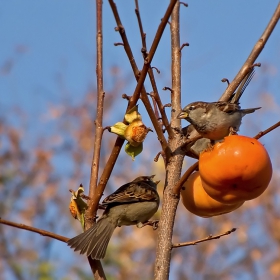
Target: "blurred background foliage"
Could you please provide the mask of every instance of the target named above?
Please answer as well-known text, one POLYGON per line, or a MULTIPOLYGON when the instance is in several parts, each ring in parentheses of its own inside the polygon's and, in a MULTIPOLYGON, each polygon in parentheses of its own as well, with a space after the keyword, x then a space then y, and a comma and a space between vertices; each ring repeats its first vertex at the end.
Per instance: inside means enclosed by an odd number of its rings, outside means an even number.
MULTIPOLYGON (((76 5, 70 4, 66 12, 70 22, 80 16, 84 25, 78 22, 75 30, 74 25, 67 26, 64 16, 55 12, 55 23, 63 22, 57 28, 77 35, 90 21, 90 34, 81 33, 81 37, 72 38, 72 46, 79 45, 72 53, 54 56, 52 61, 60 61, 56 69, 48 69, 49 78, 41 80, 37 74, 46 77, 47 61, 36 61, 37 69, 31 62, 37 59, 31 56, 36 52, 36 43, 41 38, 29 35, 33 40, 23 40, 20 32, 17 40, 10 40, 15 31, 12 27, 6 39, 0 59, 0 87, 1 91, 0 108, 0 218, 41 228, 70 238, 82 231, 80 224, 71 217, 68 208, 71 195, 69 189, 76 189, 82 182, 87 194, 92 154, 96 96, 94 77, 94 7, 88 0, 74 15, 76 5), (70 60, 70 54, 76 56, 74 61, 70 60), (79 43, 84 37, 87 43, 79 43), (80 76, 91 77, 84 80, 80 76), (83 65, 79 60, 89 63, 83 65), (70 75, 73 68, 77 71, 70 75), (72 82, 77 77, 77 84, 72 82)), ((197 245, 173 250, 170 279, 280 279, 280 193, 279 189, 280 163, 279 131, 275 130, 261 139, 271 156, 274 170, 273 178, 269 187, 262 196, 245 204, 232 213, 208 219, 198 217, 188 212, 180 202, 175 223, 173 242, 191 241, 227 231, 236 226, 238 230, 227 237, 197 245)), ((38 279, 42 280, 61 279, 93 279, 86 257, 73 252, 64 243, 33 233, 0 224, 0 279, 38 279)), ((142 229, 127 227, 116 230, 108 248, 107 255, 103 262, 108 279, 153 279, 153 265, 155 257, 155 245, 156 233, 149 226, 142 229)), ((253 136, 279 120, 280 113, 279 81, 279 54, 280 38, 278 33, 269 47, 276 56, 263 56, 261 66, 242 99, 243 107, 263 106, 261 111, 244 118, 241 133, 253 136)), ((109 46, 105 43, 105 76, 107 81, 104 116, 104 127, 122 120, 126 102, 121 98, 122 92, 131 93, 135 83, 122 48, 114 46, 110 46, 120 57, 111 53, 108 58, 109 46)), ((134 162, 122 152, 108 184, 104 195, 108 195, 121 185, 143 174, 155 174, 161 181, 158 193, 162 194, 164 179, 164 166, 161 157, 157 163, 152 160, 161 149, 154 134, 149 133, 144 144, 144 151, 134 162)), ((188 75, 202 73, 196 82, 198 88, 203 86, 201 80, 208 84, 209 78, 218 83, 216 76, 223 78, 216 70, 202 79, 207 71, 204 67, 214 67, 219 56, 207 51, 192 57, 193 73, 187 73, 187 91, 183 95, 183 102, 197 99, 196 89, 188 75)), ((163 53, 164 42, 157 54, 155 65, 160 68, 161 74, 156 76, 159 85, 169 86, 170 59, 164 67, 160 61, 160 56, 166 57, 162 63, 170 56, 163 53)), ((102 144, 101 171, 104 166, 115 140, 115 136, 105 131, 102 144)), ((143 1, 146 32, 152 37, 159 22, 148 17, 147 1, 143 1), (151 30, 147 28, 149 19, 151 23, 151 30)), ((134 12, 130 4, 125 9, 119 0, 118 4, 127 26, 134 12), (124 10, 130 8, 129 16, 124 16, 124 10)), ((218 91, 212 95, 213 89, 199 97, 216 100, 226 85, 221 84, 213 88, 218 91)), ((265 25, 276 6, 277 1, 272 1, 271 9, 261 11, 260 6, 255 7, 260 15, 265 14, 265 25)), ((47 7, 44 16, 49 16, 55 1, 51 4, 33 5, 33 9, 47 7)), ((204 7, 201 1, 196 1, 201 3, 191 3, 194 10, 188 10, 188 14, 195 14, 204 7)), ((243 49, 242 40, 252 47, 258 37, 251 42, 246 40, 246 29, 236 52, 243 49)), ((104 27, 104 34, 115 26, 111 15, 104 27)), ((136 46, 137 58, 141 59, 139 43, 132 35, 131 40, 136 46)), ((26 17, 32 1, 28 1, 23 12, 14 11, 26 17)), ((254 31, 259 37, 266 25, 255 27, 254 31)), ((144 123, 149 121, 140 101, 140 112, 144 117, 144 123)), ((40 35, 51 38, 55 27, 40 35)), ((166 4, 155 13, 158 21, 166 4)), ((68 43, 64 35, 60 38, 66 50, 68 43)), ((236 67, 226 66, 234 77, 236 67)), ((168 92, 160 92, 161 96, 168 102, 168 92)), ((194 161, 186 158, 184 170, 194 161)), ((7 4, 3 7, 8 13, 14 10, 7 4)), ((244 62, 247 51, 237 58, 244 62)), ((111 12, 104 2, 105 16, 111 12)), ((217 5, 221 10, 217 13, 223 13, 223 5, 220 1, 217 5)), ((197 30, 197 36, 207 36, 197 30)), ((183 67, 188 67, 183 55, 183 67)), ((47 53, 49 43, 41 54, 47 53)), ((63 5, 57 3, 60 13, 63 5)), ((236 27, 229 19, 226 23, 236 27)), ((231 60, 236 60, 224 51, 231 60)), ((138 31, 135 19, 134 28, 138 31)), ((17 24, 22 23, 19 17, 17 24)), ((161 217, 158 211, 156 218, 161 217)), ((187 24, 183 21, 182 28, 187 24)), ((186 35, 183 28, 182 36, 186 35)), ((119 41, 115 36, 112 40, 119 41)), ((236 35, 236 41, 241 38, 236 35)))

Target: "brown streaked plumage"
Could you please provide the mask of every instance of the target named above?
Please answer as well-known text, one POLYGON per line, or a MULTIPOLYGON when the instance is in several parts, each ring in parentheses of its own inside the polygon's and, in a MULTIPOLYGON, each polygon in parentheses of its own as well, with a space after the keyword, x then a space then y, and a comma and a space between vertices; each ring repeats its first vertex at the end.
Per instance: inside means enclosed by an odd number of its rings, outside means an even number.
POLYGON ((156 212, 158 208, 160 199, 156 189, 159 181, 156 182, 152 181, 153 176, 144 176, 138 177, 131 182, 124 185, 107 197, 106 197, 102 203, 106 208, 102 216, 95 225, 83 233, 69 240, 68 245, 76 251, 80 251, 81 254, 85 254, 93 259, 100 259, 104 258, 108 244, 114 230, 117 226, 130 225, 136 225, 140 227, 152 217, 156 212))
MULTIPOLYGON (((236 92, 231 96, 228 102, 214 102, 217 106, 222 112, 226 111, 228 114, 233 113, 237 110, 241 110, 239 105, 239 101, 242 95, 254 76, 255 72, 254 67, 252 67, 239 85, 236 92)), ((185 146, 186 154, 191 157, 198 158, 201 152, 207 148, 214 141, 207 138, 201 138, 201 139, 189 143, 185 146)), ((190 124, 190 125, 182 129, 183 134, 189 137, 191 131, 195 129, 194 125, 190 124)), ((259 108, 252 108, 254 109, 243 110, 243 113, 250 113, 259 108)), ((206 106, 205 102, 197 102, 202 104, 199 106, 206 106)), ((218 112, 216 115, 219 117, 224 116, 218 112)), ((206 125, 202 125, 202 128, 208 127, 206 125)), ((208 109, 212 108, 208 105, 208 109)), ((226 130, 226 134, 230 131, 226 130)), ((216 121, 215 117, 213 122, 216 121)), ((229 117, 224 117, 227 119, 229 117)), ((207 125, 210 127, 212 125, 207 125)), ((229 118, 232 119, 232 116, 229 118)), ((241 124, 241 119, 240 122, 241 124)))
POLYGON ((237 104, 226 102, 207 102, 197 101, 190 104, 183 108, 177 118, 186 120, 191 123, 198 132, 205 138, 212 140, 221 140, 230 133, 231 129, 237 132, 240 126, 242 118, 247 114, 252 113, 261 108, 261 107, 245 109, 241 109, 239 105, 237 104))

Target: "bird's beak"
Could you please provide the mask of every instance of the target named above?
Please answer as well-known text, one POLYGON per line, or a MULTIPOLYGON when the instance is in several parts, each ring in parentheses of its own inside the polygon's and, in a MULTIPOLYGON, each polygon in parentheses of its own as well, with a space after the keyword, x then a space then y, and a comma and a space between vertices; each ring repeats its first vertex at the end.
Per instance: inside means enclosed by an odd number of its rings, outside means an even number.
POLYGON ((157 184, 161 181, 160 180, 158 181, 153 181, 152 179, 157 175, 152 175, 148 177, 157 185, 159 185, 157 184))
POLYGON ((177 117, 179 119, 184 119, 188 117, 188 113, 184 111, 181 111, 177 117))

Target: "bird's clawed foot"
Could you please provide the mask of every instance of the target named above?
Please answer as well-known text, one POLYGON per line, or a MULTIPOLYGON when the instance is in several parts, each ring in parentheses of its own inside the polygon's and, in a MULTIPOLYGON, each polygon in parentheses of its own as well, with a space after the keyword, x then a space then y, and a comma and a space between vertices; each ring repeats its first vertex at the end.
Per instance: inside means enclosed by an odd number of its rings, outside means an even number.
POLYGON ((237 135, 237 131, 236 127, 230 127, 229 130, 229 136, 233 135, 237 135))
POLYGON ((141 228, 145 226, 152 226, 155 231, 158 227, 159 220, 154 220, 152 221, 148 221, 144 223, 141 223, 141 222, 136 225, 138 226, 136 227, 141 228))
POLYGON ((207 148, 203 151, 211 151, 213 148, 215 144, 215 140, 210 140, 210 143, 207 144, 207 148))

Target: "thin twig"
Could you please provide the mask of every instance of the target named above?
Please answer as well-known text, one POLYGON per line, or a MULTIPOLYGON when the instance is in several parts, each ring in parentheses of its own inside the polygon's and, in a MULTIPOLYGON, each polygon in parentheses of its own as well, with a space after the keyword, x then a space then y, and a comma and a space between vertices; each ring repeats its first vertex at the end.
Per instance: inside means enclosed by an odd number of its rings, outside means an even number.
POLYGON ((142 48, 146 50, 147 50, 146 41, 146 35, 143 30, 143 27, 141 19, 139 6, 138 1, 139 0, 135 0, 135 5, 136 7, 135 12, 137 17, 139 29, 140 29, 140 33, 142 42, 142 48))
POLYGON ((174 186, 173 188, 173 192, 175 195, 179 195, 180 193, 180 191, 183 185, 187 180, 190 175, 196 170, 197 170, 198 166, 198 160, 197 162, 193 164, 193 165, 188 168, 188 169, 181 178, 174 186))
POLYGON ((273 130, 280 126, 280 122, 277 122, 277 123, 265 130, 260 132, 253 138, 258 139, 259 139, 263 136, 267 134, 273 130))
POLYGON ((222 101, 228 101, 239 85, 248 73, 250 70, 255 61, 263 49, 270 36, 276 25, 280 17, 280 3, 278 3, 278 5, 274 13, 269 22, 262 35, 253 48, 250 54, 238 73, 234 79, 227 88, 219 100, 222 101))
POLYGON ((169 90, 172 94, 173 90, 169 87, 164 87, 163 89, 164 91, 169 90))
POLYGON ((189 46, 189 43, 183 43, 181 47, 180 48, 180 53, 184 47, 189 46))
POLYGON ((173 131, 168 120, 165 110, 158 92, 158 89, 155 80, 154 74, 152 70, 152 68, 150 68, 148 72, 148 73, 151 83, 154 93, 154 98, 156 102, 162 117, 162 121, 168 133, 169 137, 173 137, 174 135, 173 131))
POLYGON ((188 7, 188 4, 184 2, 180 1, 180 5, 181 4, 186 7, 188 7))
POLYGON ((172 104, 170 103, 166 103, 168 104, 163 105, 163 108, 170 107, 172 107, 172 104))
POLYGON ((128 100, 130 103, 131 96, 128 96, 128 95, 124 93, 123 95, 122 93, 122 98, 128 100))
POLYGON ((222 82, 227 82, 228 87, 230 83, 228 79, 226 78, 221 79, 222 82))
POLYGON ((161 125, 160 125, 153 109, 149 100, 147 93, 142 89, 141 99, 147 111, 152 122, 158 137, 158 139, 161 144, 162 148, 166 154, 169 159, 170 153, 170 149, 169 149, 167 141, 163 133, 161 125))
POLYGON ((154 108, 154 112, 157 119, 160 120, 161 120, 161 119, 158 108, 155 98, 155 93, 153 92, 148 95, 151 97, 154 108))
POLYGON ((3 224, 7 225, 21 229, 22 229, 40 234, 40 235, 47 236, 52 238, 63 242, 66 242, 70 239, 64 236, 58 235, 54 233, 40 229, 22 224, 17 223, 2 219, 1 217, 0 219, 0 223, 3 224))
POLYGON ((190 138, 189 138, 184 142, 183 147, 188 144, 192 142, 195 142, 200 139, 204 137, 203 136, 198 134, 197 136, 190 138))
POLYGON ((151 68, 156 70, 157 73, 160 74, 160 71, 157 67, 153 66, 151 68))
POLYGON ((155 162, 157 162, 159 160, 159 156, 161 155, 163 159, 165 164, 166 164, 166 158, 163 152, 162 151, 158 152, 159 153, 155 156, 154 161, 155 162))
MULTIPOLYGON (((139 76, 139 71, 136 64, 135 59, 134 57, 128 41, 125 30, 123 26, 118 12, 117 7, 114 1, 112 0, 108 0, 110 5, 117 24, 117 28, 114 29, 117 31, 118 31, 122 39, 124 48, 127 55, 131 64, 132 68, 134 73, 137 73, 137 76, 139 76)), ((136 100, 134 105, 136 105, 137 102, 139 98, 139 95, 137 100, 136 100)), ((129 108, 131 108, 133 107, 131 104, 129 108)), ((129 102, 132 104, 134 103, 129 102)))
MULTIPOLYGON (((154 94, 154 99, 156 102, 162 117, 162 121, 167 131, 169 136, 173 137, 173 130, 172 130, 170 125, 166 114, 159 95, 155 79, 154 74, 152 70, 152 67, 150 66, 148 73, 150 79, 154 94)), ((146 35, 143 30, 143 27, 140 12, 138 1, 139 0, 135 0, 136 9, 136 13, 142 41, 142 49, 147 49, 146 44, 146 39, 145 41, 146 35)), ((156 111, 156 106, 155 109, 156 111)))
POLYGON ((236 231, 236 228, 234 228, 224 233, 216 235, 209 235, 208 237, 201 239, 193 241, 187 242, 177 243, 172 245, 172 248, 176 248, 189 246, 198 244, 204 242, 216 239, 220 239, 219 238, 230 234, 236 231))

